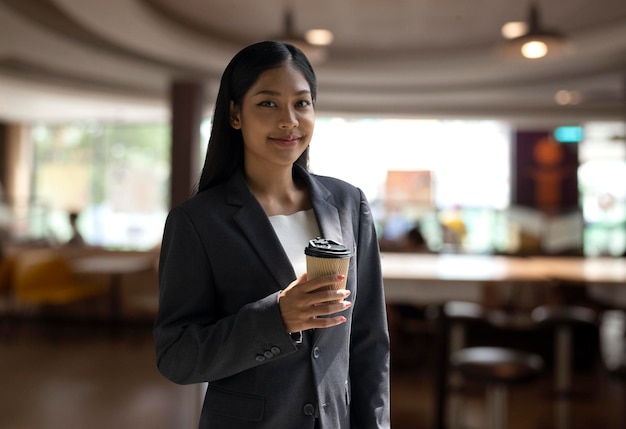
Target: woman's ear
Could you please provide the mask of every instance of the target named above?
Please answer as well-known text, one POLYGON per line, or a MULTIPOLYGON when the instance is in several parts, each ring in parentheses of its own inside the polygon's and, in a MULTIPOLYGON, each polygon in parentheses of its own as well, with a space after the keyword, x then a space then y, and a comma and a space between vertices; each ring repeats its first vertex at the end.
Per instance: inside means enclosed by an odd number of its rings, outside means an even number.
POLYGON ((240 109, 231 99, 230 104, 230 122, 231 126, 235 129, 240 129, 241 127, 240 114, 240 109))

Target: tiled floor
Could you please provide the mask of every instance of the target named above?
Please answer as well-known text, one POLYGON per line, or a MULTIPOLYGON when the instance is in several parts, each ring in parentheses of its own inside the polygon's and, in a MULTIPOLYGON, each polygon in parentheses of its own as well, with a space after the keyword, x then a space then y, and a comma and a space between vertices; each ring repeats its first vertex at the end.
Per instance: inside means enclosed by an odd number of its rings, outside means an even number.
MULTIPOLYGON (((105 330, 84 326, 58 332, 30 327, 21 331, 18 337, 0 343, 0 429, 192 429, 197 424, 197 386, 178 386, 164 379, 156 370, 149 326, 128 331, 119 339, 111 339, 105 330)), ((571 411, 573 428, 588 429, 626 429, 625 385, 608 380, 601 370, 592 369, 575 375, 576 388, 571 411)), ((433 427, 432 357, 425 353, 415 359, 417 365, 394 365, 392 384, 392 423, 394 429, 416 429, 433 427)), ((537 382, 516 388, 509 394, 510 429, 541 429, 554 427, 552 417, 553 404, 550 393, 551 375, 547 374, 537 382)), ((471 387, 466 402, 465 428, 482 428, 484 423, 482 392, 478 386, 471 387)))
POLYGON ((193 428, 195 424, 195 386, 178 386, 168 381, 158 374, 148 328, 112 340, 106 330, 86 328, 67 330, 61 333, 48 330, 44 333, 30 327, 8 342, 0 343, 0 429, 124 429, 128 428, 179 429, 193 428))

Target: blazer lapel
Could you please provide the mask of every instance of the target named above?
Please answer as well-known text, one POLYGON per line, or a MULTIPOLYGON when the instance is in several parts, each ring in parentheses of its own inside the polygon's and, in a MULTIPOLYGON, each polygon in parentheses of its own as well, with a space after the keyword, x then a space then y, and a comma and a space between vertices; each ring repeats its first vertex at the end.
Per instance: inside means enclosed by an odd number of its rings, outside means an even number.
POLYGON ((295 171, 307 181, 309 187, 311 200, 322 238, 333 240, 343 244, 343 238, 339 214, 337 208, 332 202, 332 195, 330 191, 307 173, 297 165, 293 167, 298 169, 295 171))
POLYGON ((277 286, 272 291, 284 288, 296 278, 293 268, 269 220, 262 207, 250 191, 241 172, 231 178, 228 187, 228 203, 241 207, 234 216, 234 220, 239 226, 250 244, 276 280, 277 286))

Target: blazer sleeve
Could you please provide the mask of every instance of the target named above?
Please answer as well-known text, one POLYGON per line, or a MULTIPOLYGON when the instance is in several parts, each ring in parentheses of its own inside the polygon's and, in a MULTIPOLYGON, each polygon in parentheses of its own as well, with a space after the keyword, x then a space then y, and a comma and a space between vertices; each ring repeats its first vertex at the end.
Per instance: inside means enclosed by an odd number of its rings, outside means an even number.
POLYGON ((350 358, 351 402, 351 415, 352 427, 363 429, 390 428, 389 363, 389 338, 379 250, 373 219, 366 199, 361 190, 361 195, 357 245, 357 267, 358 293, 354 307, 350 358))
POLYGON ((183 209, 179 207, 171 211, 166 221, 162 244, 159 267, 159 307, 154 327, 154 335, 158 370, 171 381, 181 384, 207 382, 227 377, 289 354, 297 350, 283 323, 278 304, 278 292, 243 306, 236 314, 224 315, 217 299, 212 268, 199 235, 192 221, 183 209))

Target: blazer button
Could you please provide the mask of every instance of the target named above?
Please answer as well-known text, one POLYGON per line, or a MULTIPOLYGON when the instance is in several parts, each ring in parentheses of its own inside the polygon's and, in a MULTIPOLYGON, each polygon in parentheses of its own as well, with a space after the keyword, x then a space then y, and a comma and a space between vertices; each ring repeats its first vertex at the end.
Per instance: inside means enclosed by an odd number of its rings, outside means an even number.
POLYGON ((314 347, 313 352, 313 356, 316 360, 320 355, 320 351, 319 347, 314 347))
POLYGON ((262 362, 266 360, 265 356, 261 355, 257 355, 255 359, 256 359, 257 362, 262 362))
POLYGON ((270 358, 274 357, 274 354, 270 351, 268 350, 264 352, 264 356, 269 359, 270 358))
POLYGON ((315 408, 313 404, 309 403, 308 403, 304 405, 303 409, 303 413, 308 416, 313 416, 315 413, 315 408))
POLYGON ((274 345, 271 349, 271 352, 275 355, 281 354, 280 353, 281 351, 279 347, 275 346, 274 345))

